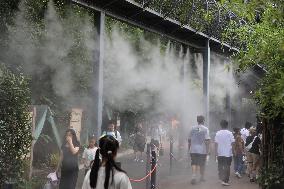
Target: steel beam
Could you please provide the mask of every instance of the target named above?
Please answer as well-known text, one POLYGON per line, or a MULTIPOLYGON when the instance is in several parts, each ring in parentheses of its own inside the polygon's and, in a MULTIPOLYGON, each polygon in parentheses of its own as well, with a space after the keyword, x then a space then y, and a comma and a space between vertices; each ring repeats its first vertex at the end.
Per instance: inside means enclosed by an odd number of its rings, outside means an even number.
POLYGON ((151 32, 161 35, 173 40, 192 47, 199 49, 203 49, 207 40, 211 40, 211 49, 216 52, 223 54, 231 54, 239 50, 227 44, 223 43, 219 40, 206 34, 196 30, 188 25, 184 26, 179 22, 173 19, 166 17, 160 13, 148 8, 146 8, 132 0, 119 0, 121 1, 113 0, 94 1, 86 0, 70 0, 75 4, 82 6, 94 11, 103 11, 106 15, 118 20, 151 32))

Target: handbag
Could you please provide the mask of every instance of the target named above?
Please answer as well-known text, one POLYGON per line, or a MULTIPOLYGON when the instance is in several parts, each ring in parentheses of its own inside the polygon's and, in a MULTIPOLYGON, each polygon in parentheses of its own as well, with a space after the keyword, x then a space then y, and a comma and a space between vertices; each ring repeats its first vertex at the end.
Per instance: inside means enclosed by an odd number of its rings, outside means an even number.
POLYGON ((249 151, 251 149, 254 142, 257 136, 255 136, 252 142, 245 147, 246 150, 249 151))

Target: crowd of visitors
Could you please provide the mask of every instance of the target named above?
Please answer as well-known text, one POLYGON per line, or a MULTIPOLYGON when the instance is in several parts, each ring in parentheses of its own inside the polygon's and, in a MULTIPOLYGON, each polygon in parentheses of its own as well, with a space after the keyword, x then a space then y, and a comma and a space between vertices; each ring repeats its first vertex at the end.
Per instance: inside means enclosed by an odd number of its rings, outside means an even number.
MULTIPOLYGON (((234 168, 235 176, 241 179, 245 174, 249 177, 251 182, 255 182, 258 176, 260 164, 261 141, 261 137, 257 135, 256 129, 251 123, 247 122, 245 123, 245 127, 241 129, 239 128, 234 128, 232 133, 228 128, 228 121, 224 120, 221 120, 220 125, 221 129, 217 131, 214 140, 210 140, 215 143, 215 152, 216 162, 218 162, 218 175, 222 185, 225 186, 230 186, 230 176, 232 160, 234 163, 234 168)), ((191 184, 196 184, 196 176, 198 171, 200 171, 200 181, 205 181, 204 175, 205 169, 204 167, 205 163, 206 155, 208 156, 210 153, 208 141, 210 141, 209 132, 208 128, 204 124, 204 116, 198 116, 197 118, 198 126, 193 126, 190 132, 188 140, 189 146, 189 150, 191 158, 192 172, 192 177, 191 184)))
MULTIPOLYGON (((191 127, 188 138, 188 149, 190 156, 192 173, 191 184, 196 184, 199 182, 205 182, 206 162, 210 155, 214 154, 218 165, 218 175, 222 185, 225 186, 230 186, 230 179, 231 165, 233 161, 233 169, 236 177, 240 179, 245 175, 249 177, 251 182, 255 182, 257 178, 260 165, 261 137, 257 134, 256 129, 251 123, 246 122, 244 128, 235 128, 231 132, 228 127, 228 121, 224 120, 220 120, 220 130, 216 132, 214 138, 210 137, 208 128, 205 124, 205 117, 201 115, 197 117, 197 125, 191 127), (214 143, 214 151, 210 146, 214 143)), ((89 143, 82 153, 82 159, 81 163, 84 165, 85 173, 85 177, 82 189, 89 189, 93 188, 106 189, 131 189, 131 183, 125 171, 121 169, 115 160, 120 144, 121 146, 122 138, 120 132, 116 129, 114 121, 110 121, 107 126, 107 130, 102 132, 102 136, 98 140, 94 137, 89 137, 89 143)), ((65 134, 61 150, 60 162, 57 169, 61 174, 59 189, 75 189, 79 170, 78 163, 78 157, 80 144, 73 129, 68 129, 65 134)), ((133 133, 134 143, 133 141, 134 162, 144 162, 143 152, 144 153, 147 140, 152 148, 157 151, 157 155, 162 149, 162 144, 165 139, 166 133, 161 120, 147 129, 142 122, 137 122, 133 133)), ((173 119, 167 132, 171 132, 169 139, 170 140, 177 136, 173 126, 173 119)), ((179 123, 176 119, 174 123, 179 123)))

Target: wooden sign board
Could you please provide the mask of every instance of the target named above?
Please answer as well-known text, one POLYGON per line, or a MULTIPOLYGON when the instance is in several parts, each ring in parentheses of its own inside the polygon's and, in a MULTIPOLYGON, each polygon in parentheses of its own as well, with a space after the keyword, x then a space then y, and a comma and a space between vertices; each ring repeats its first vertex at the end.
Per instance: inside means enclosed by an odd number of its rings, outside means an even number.
POLYGON ((76 132, 78 140, 80 140, 80 136, 82 128, 82 118, 83 110, 79 108, 72 108, 71 111, 70 128, 73 128, 76 132))

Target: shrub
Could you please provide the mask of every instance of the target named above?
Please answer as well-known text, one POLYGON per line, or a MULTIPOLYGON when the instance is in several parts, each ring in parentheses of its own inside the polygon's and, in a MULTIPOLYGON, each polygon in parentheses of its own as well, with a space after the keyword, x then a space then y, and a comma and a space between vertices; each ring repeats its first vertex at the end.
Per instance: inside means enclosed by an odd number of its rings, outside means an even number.
POLYGON ((0 186, 6 181, 18 181, 22 177, 24 170, 24 162, 30 150, 32 140, 31 125, 31 120, 29 112, 30 99, 29 80, 22 74, 15 74, 10 71, 4 66, 0 65, 0 186))

